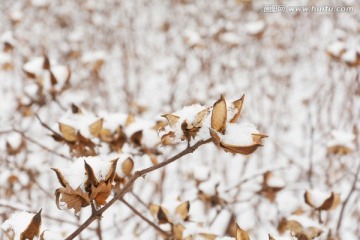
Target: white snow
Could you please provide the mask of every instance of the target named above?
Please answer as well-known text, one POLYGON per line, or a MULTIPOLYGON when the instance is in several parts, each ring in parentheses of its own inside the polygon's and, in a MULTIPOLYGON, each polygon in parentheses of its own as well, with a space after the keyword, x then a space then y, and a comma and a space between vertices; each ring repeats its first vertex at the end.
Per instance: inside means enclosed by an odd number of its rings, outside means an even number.
POLYGON ((265 27, 265 22, 261 20, 256 20, 258 21, 251 22, 246 25, 246 32, 251 35, 255 35, 259 34, 264 31, 265 27))
POLYGON ((18 148, 20 145, 22 141, 22 137, 20 133, 14 132, 10 134, 7 137, 7 142, 14 148, 18 148))
POLYGON ((240 41, 239 37, 236 33, 232 32, 227 32, 220 35, 220 40, 223 42, 227 44, 234 45, 238 45, 240 41))
POLYGON ((355 148, 354 139, 355 141, 355 135, 351 132, 340 130, 332 130, 331 133, 331 137, 328 141, 327 143, 327 147, 344 146, 352 150, 356 149, 355 148))
POLYGON ((325 201, 327 199, 331 196, 331 193, 322 191, 317 189, 313 189, 308 191, 310 196, 310 202, 317 208, 321 206, 325 201))
POLYGON ((252 134, 256 134, 259 133, 259 132, 253 124, 248 123, 236 124, 232 123, 228 123, 226 127, 226 131, 225 134, 221 136, 221 142, 231 145, 238 146, 246 146, 254 144, 252 134))
POLYGON ((345 43, 340 41, 338 41, 333 43, 327 47, 327 52, 329 52, 332 56, 336 57, 340 57, 341 54, 345 51, 346 47, 345 43))
POLYGON ((341 57, 342 60, 347 63, 356 63, 357 59, 357 54, 358 54, 356 50, 357 49, 350 49, 346 50, 344 54, 341 57))
POLYGON ((43 71, 44 57, 36 57, 24 64, 23 69, 27 72, 31 73, 35 75, 41 75, 43 71))

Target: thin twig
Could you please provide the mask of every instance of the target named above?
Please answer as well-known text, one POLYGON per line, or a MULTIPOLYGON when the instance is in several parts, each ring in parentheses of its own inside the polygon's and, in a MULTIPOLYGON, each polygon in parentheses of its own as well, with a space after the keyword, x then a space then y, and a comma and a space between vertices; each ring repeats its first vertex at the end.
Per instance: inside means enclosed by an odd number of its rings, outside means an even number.
POLYGON ((350 191, 343 203, 341 209, 338 222, 337 224, 337 228, 336 229, 337 235, 339 235, 339 231, 342 223, 342 221, 346 206, 348 203, 352 195, 355 191, 357 182, 359 178, 360 172, 360 164, 359 164, 356 171, 352 186, 350 191))
POLYGON ((158 164, 142 170, 135 172, 134 174, 120 191, 103 207, 94 212, 83 224, 64 240, 72 240, 77 236, 85 229, 96 219, 99 217, 111 206, 119 199, 121 199, 131 188, 134 183, 138 178, 143 176, 149 173, 165 166, 173 162, 190 153, 193 153, 196 149, 205 144, 211 142, 211 138, 207 140, 198 142, 192 146, 186 148, 186 149, 172 157, 158 164))
POLYGON ((147 218, 136 209, 124 199, 122 198, 120 199, 118 199, 122 202, 131 210, 138 216, 146 222, 158 232, 166 238, 169 238, 171 235, 152 222, 152 221, 147 218))
POLYGON ((63 137, 49 126, 44 122, 43 122, 37 114, 35 114, 36 117, 42 126, 50 131, 57 137, 61 139, 63 139, 63 137))
POLYGON ((15 129, 12 129, 16 132, 20 134, 26 139, 31 142, 43 149, 53 154, 68 160, 71 160, 71 158, 55 151, 38 142, 25 134, 25 133, 19 130, 15 129))

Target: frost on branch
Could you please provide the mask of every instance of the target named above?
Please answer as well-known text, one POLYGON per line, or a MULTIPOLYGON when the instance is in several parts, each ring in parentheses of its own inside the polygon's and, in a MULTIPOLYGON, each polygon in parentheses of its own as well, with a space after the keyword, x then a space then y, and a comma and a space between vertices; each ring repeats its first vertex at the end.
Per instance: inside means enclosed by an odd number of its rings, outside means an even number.
POLYGON ((104 160, 99 157, 83 157, 75 160, 73 164, 66 169, 59 169, 53 168, 58 180, 62 187, 57 189, 55 192, 56 200, 56 205, 60 210, 60 202, 66 204, 68 209, 74 209, 76 215, 80 210, 80 209, 89 205, 93 202, 96 206, 100 206, 106 204, 106 200, 110 195, 114 185, 118 187, 126 181, 126 177, 131 175, 133 167, 133 162, 131 158, 121 159, 121 163, 119 163, 118 159, 108 160, 104 160))
POLYGON ((240 116, 244 100, 244 95, 238 100, 228 103, 222 95, 219 100, 215 102, 212 107, 198 105, 193 105, 173 113, 163 115, 168 121, 169 127, 165 128, 165 132, 162 136, 162 144, 168 144, 185 140, 189 142, 194 139, 198 141, 211 138, 216 145, 222 148, 227 152, 236 153, 247 155, 253 153, 261 144, 261 140, 267 136, 263 134, 260 134, 254 125, 244 123, 238 124, 237 122, 240 116))

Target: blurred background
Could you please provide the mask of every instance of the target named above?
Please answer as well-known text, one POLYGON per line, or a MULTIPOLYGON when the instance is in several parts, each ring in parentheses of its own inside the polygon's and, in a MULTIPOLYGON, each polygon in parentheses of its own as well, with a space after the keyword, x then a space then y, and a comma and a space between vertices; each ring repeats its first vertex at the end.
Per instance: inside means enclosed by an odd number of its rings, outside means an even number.
MULTIPOLYGON (((306 190, 313 189, 339 193, 343 201, 352 192, 346 203, 330 213, 323 213, 323 233, 320 239, 356 239, 360 234, 360 194, 356 171, 359 165, 360 87, 360 3, 355 0, 324 1, 300 0, 273 1, 269 0, 171 0, 167 1, 155 0, 102 0, 67 1, 63 0, 1 0, 0 5, 0 137, 0 176, 1 182, 0 221, 5 220, 15 208, 37 210, 41 205, 51 215, 58 215, 78 224, 84 220, 58 211, 50 194, 56 189, 53 173, 38 166, 51 166, 59 159, 28 140, 24 153, 11 155, 7 150, 6 143, 20 144, 17 134, 11 130, 14 126, 48 147, 66 153, 67 148, 58 148, 35 118, 35 113, 49 124, 55 124, 73 103, 97 114, 104 112, 132 113, 142 118, 159 120, 161 114, 177 111, 184 106, 196 103, 211 105, 223 94, 227 99, 236 99, 246 94, 241 119, 256 124, 260 132, 268 135, 263 147, 249 157, 220 152, 212 145, 167 168, 150 183, 142 182, 133 187, 139 194, 151 185, 143 203, 160 202, 181 196, 184 201, 192 198, 196 207, 205 209, 198 219, 213 232, 222 236, 232 233, 228 228, 234 220, 255 239, 267 239, 267 234, 281 235, 280 221, 295 213, 317 221, 317 217, 304 202, 303 195, 306 190), (207 208, 192 190, 198 188, 194 174, 198 168, 207 170, 210 184, 218 186, 219 196, 227 202, 207 208), (37 58, 47 55, 52 65, 59 66, 56 85, 38 77, 37 58), (263 192, 263 173, 271 171, 285 184, 274 198, 263 192), (39 178, 50 182, 36 187, 29 168, 39 178), (19 177, 15 182, 11 182, 10 175, 19 177), (39 201, 45 197, 50 201, 39 201)), ((124 206, 118 206, 119 215, 110 213, 104 215, 104 239, 122 235, 126 239, 160 239, 145 223, 123 210, 124 206)), ((55 219, 47 219, 49 228, 67 235, 75 226, 55 219)), ((95 239, 91 229, 80 239, 95 239)), ((135 205, 147 211, 138 201, 135 205)))

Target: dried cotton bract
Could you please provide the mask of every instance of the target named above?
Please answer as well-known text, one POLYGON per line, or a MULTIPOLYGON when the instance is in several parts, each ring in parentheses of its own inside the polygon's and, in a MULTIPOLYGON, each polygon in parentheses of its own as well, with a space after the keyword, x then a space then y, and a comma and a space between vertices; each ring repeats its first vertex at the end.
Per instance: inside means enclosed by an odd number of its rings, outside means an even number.
POLYGON ((179 141, 185 140, 189 142, 194 139, 199 141, 211 138, 216 145, 222 147, 226 152, 238 153, 246 155, 250 154, 256 150, 261 144, 261 139, 267 136, 266 135, 260 134, 254 125, 250 124, 237 124, 243 104, 244 96, 237 100, 228 104, 222 95, 219 100, 215 102, 212 108, 196 104, 191 106, 186 107, 176 112, 162 115, 168 120, 169 126, 165 128, 165 132, 162 136, 162 143, 165 145, 175 143, 179 141))
POLYGON ((68 209, 74 209, 76 215, 82 207, 87 207, 92 201, 98 206, 106 204, 106 200, 110 195, 113 188, 113 183, 123 182, 126 176, 130 176, 133 166, 133 162, 130 158, 126 158, 122 163, 120 172, 117 168, 118 159, 110 160, 103 160, 98 157, 85 157, 76 159, 72 166, 66 169, 59 169, 53 168, 62 187, 57 189, 55 192, 57 208, 60 208, 60 201, 66 204, 68 209))

